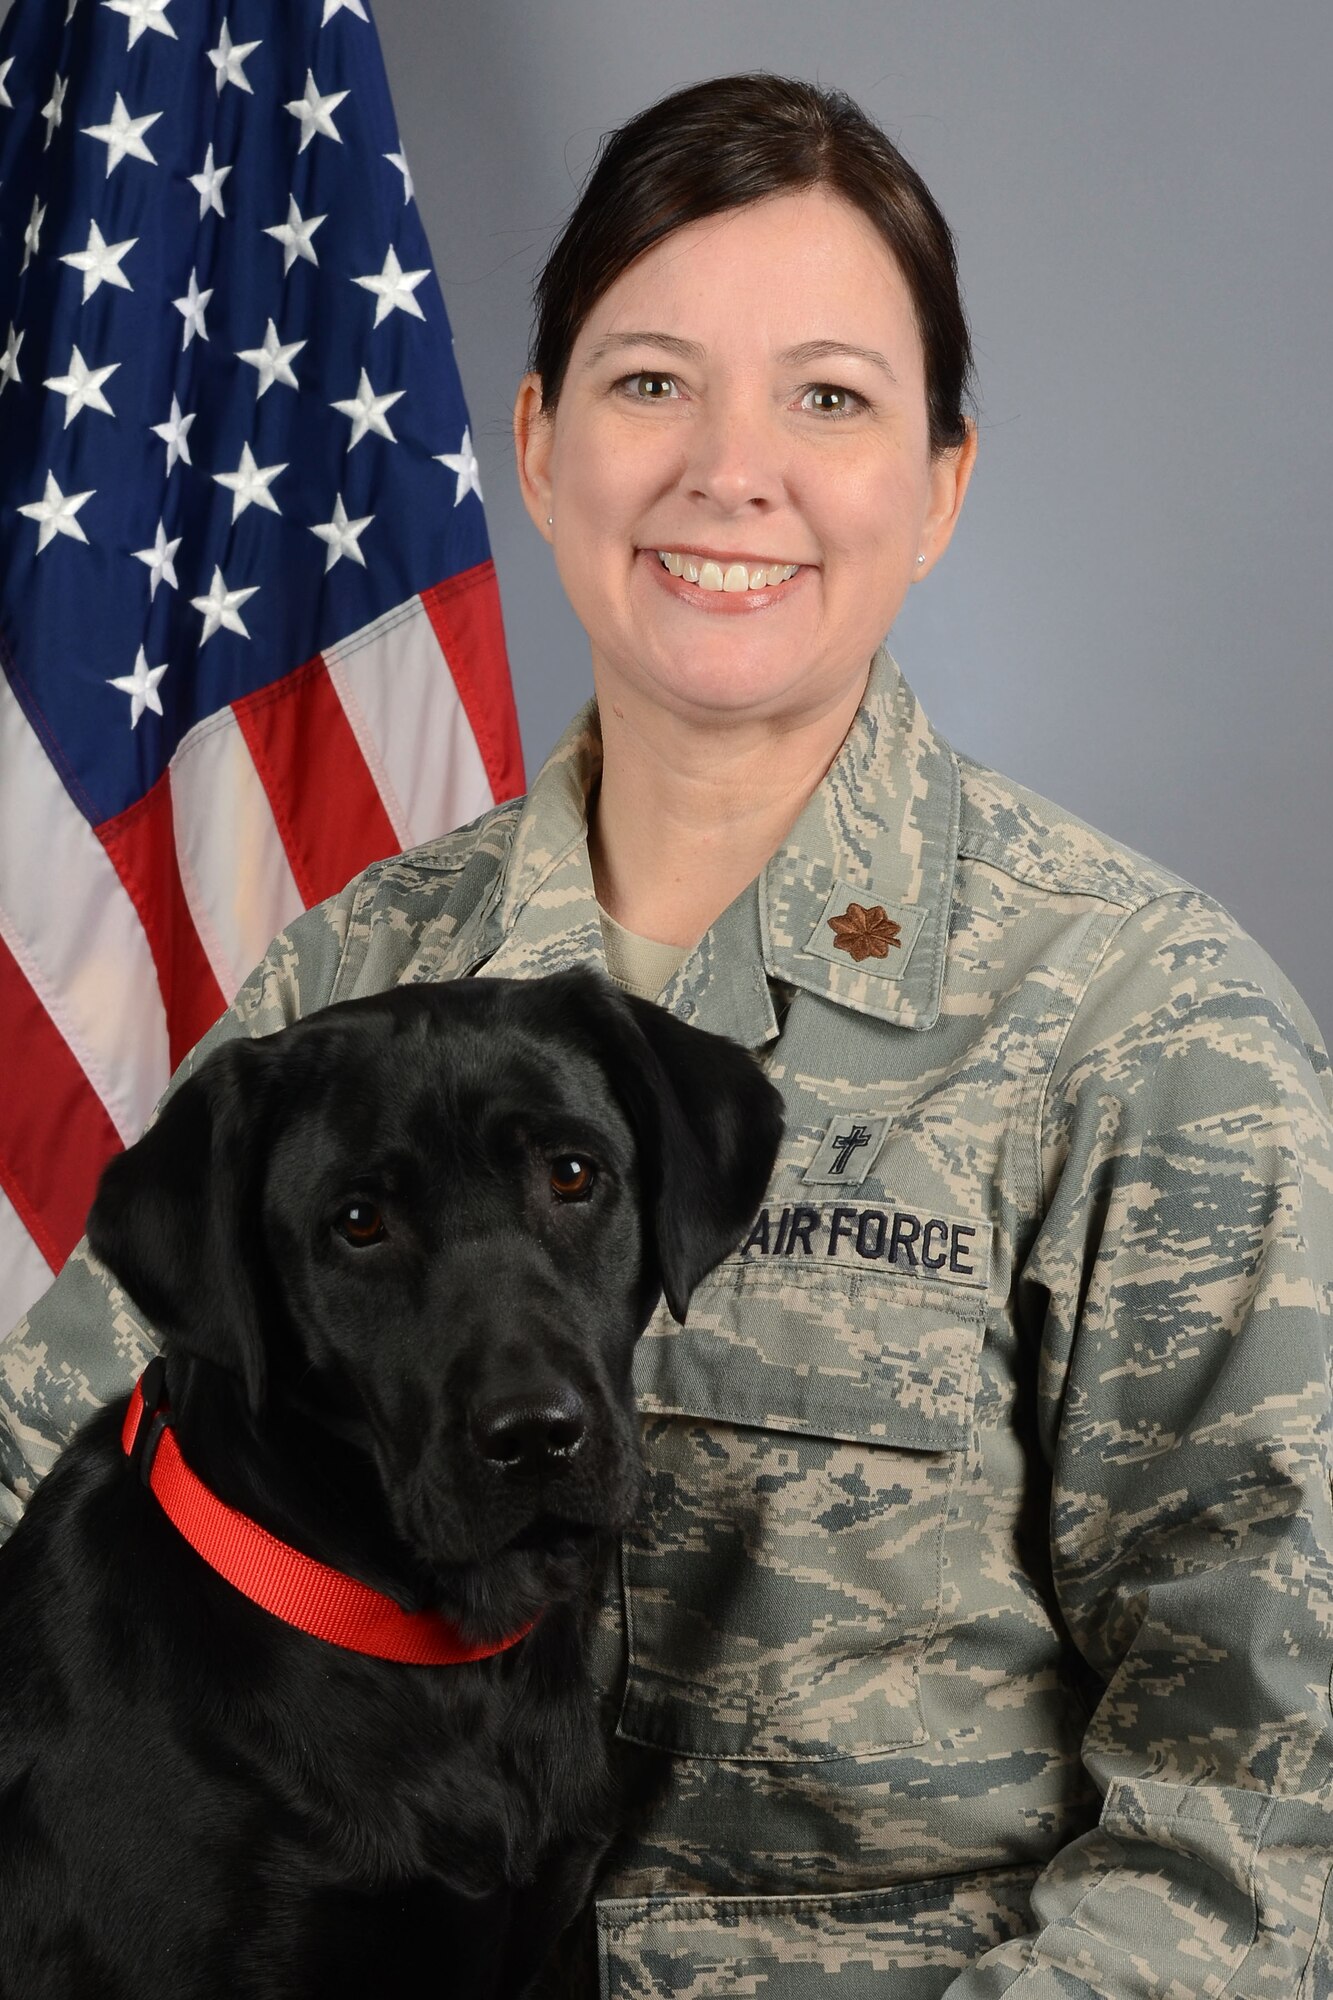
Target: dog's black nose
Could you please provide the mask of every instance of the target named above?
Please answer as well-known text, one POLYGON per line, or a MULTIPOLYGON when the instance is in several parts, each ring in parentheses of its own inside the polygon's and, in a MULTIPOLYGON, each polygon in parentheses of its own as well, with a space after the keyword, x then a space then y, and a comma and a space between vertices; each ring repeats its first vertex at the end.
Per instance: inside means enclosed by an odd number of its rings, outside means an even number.
POLYGON ((484 1459, 499 1467, 538 1470, 550 1460, 568 1457, 577 1447, 585 1434, 585 1412, 581 1399, 571 1387, 538 1393, 497 1398, 473 1410, 469 1426, 475 1448, 484 1459))

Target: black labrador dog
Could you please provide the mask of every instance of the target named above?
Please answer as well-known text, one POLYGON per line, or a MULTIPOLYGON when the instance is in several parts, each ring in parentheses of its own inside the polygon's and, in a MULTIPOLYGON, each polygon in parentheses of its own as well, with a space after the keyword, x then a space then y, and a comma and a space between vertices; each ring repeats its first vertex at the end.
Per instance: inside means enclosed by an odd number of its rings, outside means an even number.
POLYGON ((164 1338, 163 1364, 78 1433, 0 1556, 0 1993, 4 2000, 316 2000, 443 1991, 459 2000, 529 1991, 554 1939, 584 1902, 615 1825, 615 1798, 586 1651, 603 1557, 635 1505, 642 1477, 631 1389, 633 1345, 661 1295, 682 1319, 693 1285, 737 1242, 760 1200, 780 1134, 779 1098, 746 1053, 578 971, 545 979, 410 987, 334 1006, 271 1037, 223 1045, 171 1098, 151 1131, 106 1169, 88 1224, 92 1247, 164 1338))

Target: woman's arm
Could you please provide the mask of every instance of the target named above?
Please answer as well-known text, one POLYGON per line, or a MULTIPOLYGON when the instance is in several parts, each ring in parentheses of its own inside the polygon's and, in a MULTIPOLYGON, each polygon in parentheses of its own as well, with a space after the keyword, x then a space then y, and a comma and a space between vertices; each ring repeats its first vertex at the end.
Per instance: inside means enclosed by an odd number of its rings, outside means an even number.
POLYGON ((1165 897, 1129 921, 1111 948, 1073 1024, 1045 1106, 1043 1166, 1051 1202, 1024 1271, 1034 1333, 1041 1335, 1041 1431, 1053 1474, 1051 1537, 1056 1592, 1072 1638, 1104 1688, 1084 1741, 1084 1759, 1106 1800, 1099 1827, 1061 1852, 1035 1887, 1036 1934, 995 1950, 948 1988, 949 2000, 977 2000, 1011 1990, 1028 2000, 1223 1995, 1292 2000, 1330 1991, 1333 1912, 1333 1509, 1330 1504, 1330 1329, 1333 1310, 1333 1152, 1328 1063, 1312 1023, 1260 951, 1198 896, 1165 897))

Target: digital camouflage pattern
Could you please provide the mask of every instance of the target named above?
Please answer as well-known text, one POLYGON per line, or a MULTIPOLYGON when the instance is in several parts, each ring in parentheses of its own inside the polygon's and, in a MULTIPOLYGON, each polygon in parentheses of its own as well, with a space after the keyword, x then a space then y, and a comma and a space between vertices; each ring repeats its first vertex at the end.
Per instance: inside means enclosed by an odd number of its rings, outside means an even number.
MULTIPOLYGON (((597 1906, 606 2000, 734 1996, 913 1999, 1328 2000, 1333 1993, 1333 1522, 1330 1503, 1330 1316, 1333 1311, 1333 1154, 1328 1063, 1311 1020, 1269 960, 1204 896, 945 746, 884 654, 838 761, 761 878, 726 911, 661 996, 671 1011, 754 1049, 787 1099, 786 1146, 750 1237, 697 1291, 683 1329, 659 1311, 638 1351, 649 1491, 606 1596, 597 1664, 636 1805, 597 1906), (870 927, 884 951, 844 948, 870 927)), ((409 980, 540 973, 603 957, 583 820, 600 753, 592 715, 559 746, 525 803, 376 869, 283 935, 209 1039, 268 1032, 326 1002, 409 980)), ((0 1353, 12 1490, 24 1496, 82 1416, 129 1386, 153 1336, 83 1250, 0 1353)))

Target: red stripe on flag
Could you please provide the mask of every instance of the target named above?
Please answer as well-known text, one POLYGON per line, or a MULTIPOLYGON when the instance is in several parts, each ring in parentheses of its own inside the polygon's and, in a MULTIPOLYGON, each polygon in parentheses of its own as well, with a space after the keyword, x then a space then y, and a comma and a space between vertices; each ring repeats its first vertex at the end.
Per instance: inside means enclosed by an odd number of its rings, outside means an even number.
POLYGON ((183 891, 177 861, 169 775, 165 772, 138 804, 95 829, 132 902, 149 944, 166 1013, 171 1067, 175 1067, 225 1009, 229 997, 222 992, 201 943, 183 891))
POLYGON ((421 599, 443 651, 481 755, 497 804, 523 793, 525 784, 519 727, 507 661, 499 594, 493 563, 490 559, 421 593, 421 599))
POLYGON ((8 1065, 0 1108, 0 1182, 20 1219, 53 1271, 58 1271, 81 1236, 102 1166, 121 1149, 118 1135, 98 1096, 7 945, 0 939, 0 1046, 21 1056, 8 1065))
POLYGON ((398 851, 399 842, 321 656, 266 689, 236 701, 232 707, 266 792, 299 893, 307 907, 337 892, 368 865, 398 851))

